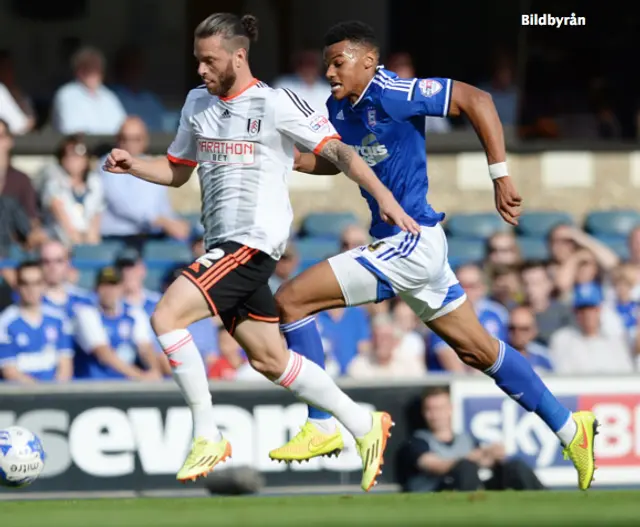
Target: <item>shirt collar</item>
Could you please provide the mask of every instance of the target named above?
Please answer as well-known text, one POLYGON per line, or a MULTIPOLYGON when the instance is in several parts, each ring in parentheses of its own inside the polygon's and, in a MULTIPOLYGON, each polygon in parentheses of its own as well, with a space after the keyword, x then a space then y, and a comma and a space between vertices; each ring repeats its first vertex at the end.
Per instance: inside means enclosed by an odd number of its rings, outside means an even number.
POLYGON ((369 89, 373 83, 373 80, 377 77, 379 73, 384 67, 383 65, 380 65, 376 67, 376 72, 363 91, 358 99, 352 104, 352 108, 355 108, 365 97, 366 96, 369 89))

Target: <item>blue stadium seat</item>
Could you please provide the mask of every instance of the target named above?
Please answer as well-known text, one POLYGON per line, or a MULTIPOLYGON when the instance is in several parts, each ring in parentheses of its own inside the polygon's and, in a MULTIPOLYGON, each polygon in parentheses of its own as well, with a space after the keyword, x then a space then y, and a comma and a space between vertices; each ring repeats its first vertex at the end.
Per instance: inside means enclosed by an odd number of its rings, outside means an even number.
POLYGON ((95 290, 95 282, 97 273, 97 269, 93 268, 91 269, 80 269, 79 272, 78 286, 91 291, 95 290))
POLYGON ((626 236, 601 235, 597 235, 596 238, 600 241, 606 245, 611 249, 623 260, 629 260, 629 249, 626 236))
POLYGON ((300 260, 319 260, 327 258, 336 254, 340 251, 340 244, 339 240, 334 238, 332 239, 320 237, 305 237, 295 241, 295 245, 299 254, 300 260))
POLYGON ((321 259, 303 259, 305 260, 301 260, 295 272, 296 275, 301 273, 307 269, 323 260, 321 259))
POLYGON ((12 244, 10 248, 8 256, 8 259, 11 266, 16 265, 22 261, 31 258, 35 258, 38 256, 33 252, 28 252, 23 250, 22 247, 16 244, 12 244))
POLYGON ((504 232, 509 230, 509 226, 501 218, 497 213, 472 213, 468 214, 461 214, 451 215, 447 220, 445 224, 445 228, 450 235, 468 238, 482 239, 486 239, 497 232, 504 232))
POLYGON ((197 212, 193 213, 184 213, 180 214, 181 218, 188 221, 192 226, 200 226, 201 224, 201 214, 200 212, 197 212))
POLYGON ((157 268, 147 269, 147 272, 145 280, 144 287, 152 291, 160 292, 162 288, 162 283, 168 271, 168 268, 156 267, 157 268))
POLYGON ((142 255, 144 259, 150 267, 169 266, 174 264, 191 262, 193 259, 191 250, 187 244, 180 242, 169 241, 151 240, 145 244, 142 255))
POLYGON ((590 233, 595 235, 616 236, 627 236, 634 227, 640 225, 640 212, 633 210, 619 210, 617 211, 594 211, 588 214, 585 221, 585 229, 590 233))
POLYGON ((113 264, 118 252, 123 248, 123 243, 116 241, 105 241, 98 245, 77 245, 73 247, 72 254, 73 263, 76 267, 85 269, 92 268, 97 268, 113 264))
POLYGON ((517 241, 521 254, 523 260, 547 260, 549 257, 549 253, 546 241, 546 239, 542 237, 530 236, 519 236, 517 241))
POLYGON ((535 211, 533 212, 524 212, 519 219, 519 224, 516 229, 519 235, 530 237, 545 237, 555 226, 563 224, 572 225, 576 225, 571 215, 565 212, 545 211, 535 211))
POLYGON ((483 240, 455 237, 451 237, 448 241, 449 251, 448 249, 449 262, 453 268, 469 263, 479 263, 485 258, 486 250, 485 243, 483 240))
POLYGON ((301 227, 301 236, 314 236, 339 237, 343 230, 348 226, 354 224, 358 224, 358 218, 351 212, 339 213, 328 212, 326 213, 312 213, 306 216, 301 227))

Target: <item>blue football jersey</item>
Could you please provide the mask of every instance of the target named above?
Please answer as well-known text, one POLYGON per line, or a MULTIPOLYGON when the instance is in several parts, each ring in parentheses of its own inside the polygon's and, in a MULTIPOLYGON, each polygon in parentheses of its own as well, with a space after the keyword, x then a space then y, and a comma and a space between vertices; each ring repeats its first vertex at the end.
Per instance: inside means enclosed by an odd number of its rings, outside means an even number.
MULTIPOLYGON (((436 212, 427 201, 428 184, 425 137, 425 116, 447 117, 449 110, 452 85, 451 79, 439 78, 417 79, 401 79, 394 73, 379 67, 374 77, 359 99, 353 105, 346 99, 339 101, 331 97, 327 102, 329 118, 345 143, 351 145, 369 165, 410 216, 423 226, 433 226, 444 220, 444 214, 436 212)), ((371 235, 378 239, 397 234, 401 229, 387 224, 381 219, 377 202, 362 188, 361 193, 368 203, 372 214, 371 235)))
POLYGON ((95 293, 81 288, 71 284, 65 285, 65 290, 67 294, 67 298, 62 302, 58 302, 51 298, 45 295, 43 299, 44 304, 64 311, 67 317, 73 318, 75 310, 78 306, 95 305, 97 304, 97 299, 95 293))
POLYGON ((99 346, 109 346, 120 358, 123 362, 133 365, 137 363, 139 345, 152 343, 152 336, 147 316, 143 310, 122 305, 118 312, 113 315, 107 315, 98 308, 92 307, 81 307, 76 310, 76 321, 77 325, 76 338, 80 351, 76 353, 75 368, 76 377, 80 378, 101 379, 123 379, 123 375, 111 368, 100 363, 93 354, 94 350, 99 346))
POLYGON ((63 312, 43 305, 40 321, 28 320, 18 305, 12 305, 5 309, 0 316, 0 366, 7 365, 15 365, 19 371, 42 381, 54 380, 60 358, 73 356, 69 322, 63 312))

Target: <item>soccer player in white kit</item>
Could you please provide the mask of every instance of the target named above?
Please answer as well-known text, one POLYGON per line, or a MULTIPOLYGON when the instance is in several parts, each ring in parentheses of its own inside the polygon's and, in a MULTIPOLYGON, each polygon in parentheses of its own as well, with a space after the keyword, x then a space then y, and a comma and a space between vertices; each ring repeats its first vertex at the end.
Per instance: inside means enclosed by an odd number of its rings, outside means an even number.
POLYGON ((204 364, 187 327, 195 321, 218 314, 229 331, 246 352, 253 368, 301 399, 329 411, 353 434, 363 461, 362 489, 368 490, 375 484, 392 421, 388 413, 367 411, 344 394, 320 367, 298 354, 285 349, 278 327, 278 312, 267 283, 288 241, 292 218, 286 178, 293 168, 295 142, 328 160, 375 197, 384 219, 406 231, 418 233, 418 227, 354 150, 342 143, 332 124, 291 91, 272 89, 252 76, 248 63, 248 49, 257 35, 257 20, 249 14, 241 19, 232 14, 218 13, 206 18, 195 30, 194 52, 204 84, 189 93, 183 108, 177 135, 168 150, 167 158, 152 160, 133 158, 128 152, 115 148, 106 159, 105 170, 116 173, 127 173, 157 184, 179 187, 187 182, 197 164, 202 191, 206 254, 189 265, 165 293, 152 316, 152 326, 171 365, 174 376, 193 414, 193 447, 176 478, 182 481, 193 480, 206 474, 231 454, 231 446, 216 426, 204 364))

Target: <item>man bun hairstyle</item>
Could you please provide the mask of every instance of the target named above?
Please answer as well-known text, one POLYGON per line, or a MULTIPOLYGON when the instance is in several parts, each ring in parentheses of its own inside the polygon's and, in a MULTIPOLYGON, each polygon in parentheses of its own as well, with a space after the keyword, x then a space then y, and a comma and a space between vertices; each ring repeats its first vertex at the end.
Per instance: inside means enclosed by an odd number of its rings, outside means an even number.
POLYGON ((251 42, 256 42, 258 37, 258 19, 253 15, 247 14, 241 18, 234 14, 230 13, 216 13, 211 15, 201 22, 195 30, 194 35, 195 39, 208 38, 214 36, 220 36, 230 43, 230 49, 245 48, 248 52, 251 42))
POLYGON ((256 16, 249 14, 245 14, 241 19, 241 23, 243 27, 247 37, 252 42, 257 42, 259 33, 259 27, 258 20, 256 16))
POLYGON ((346 40, 355 44, 363 45, 378 50, 379 46, 375 33, 372 27, 365 23, 360 21, 345 21, 337 24, 331 27, 324 36, 324 46, 327 47, 346 40))

